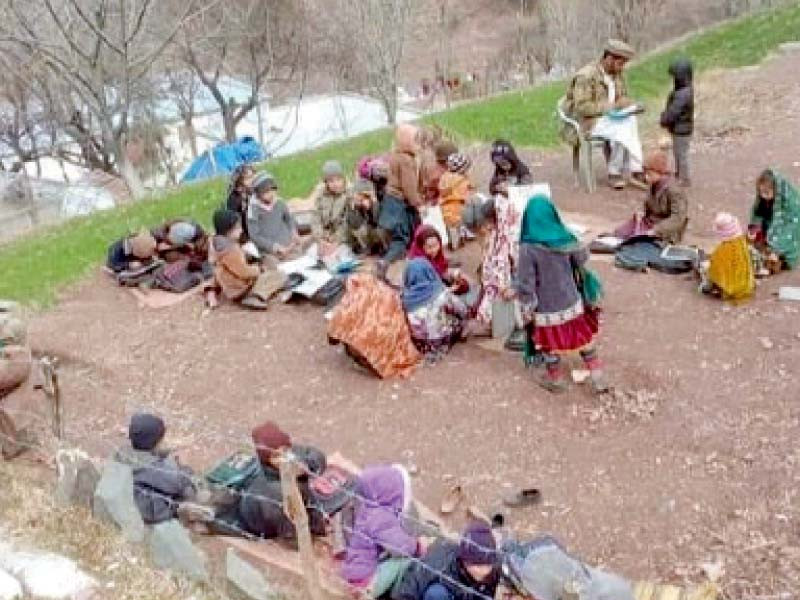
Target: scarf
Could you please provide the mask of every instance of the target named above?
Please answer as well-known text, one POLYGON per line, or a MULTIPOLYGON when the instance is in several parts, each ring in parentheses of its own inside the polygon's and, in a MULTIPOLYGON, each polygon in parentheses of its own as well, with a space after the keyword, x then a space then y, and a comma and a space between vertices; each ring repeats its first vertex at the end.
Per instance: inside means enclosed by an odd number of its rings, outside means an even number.
POLYGON ((720 243, 711 255, 708 276, 709 280, 722 290, 723 299, 730 300, 742 300, 752 295, 755 289, 755 282, 750 254, 746 238, 744 235, 720 243))
POLYGON ((408 262, 404 275, 403 304, 406 312, 412 312, 435 298, 445 289, 440 277, 432 265, 427 259, 415 258, 408 262))
POLYGON ((417 228, 410 250, 409 248, 408 259, 423 258, 430 262, 441 278, 446 275, 449 265, 448 261, 444 254, 441 236, 436 229, 428 225, 422 225, 417 228), (434 235, 439 240, 440 246, 438 254, 432 259, 424 252, 424 245, 425 241, 434 235))
POLYGON ((548 197, 543 194, 537 194, 529 199, 523 215, 521 230, 521 242, 543 246, 549 249, 566 251, 573 250, 578 246, 578 239, 565 226, 558 212, 548 197))
MULTIPOLYGON (((772 169, 765 171, 773 178, 775 190, 775 198, 773 202, 773 210, 772 221, 765 233, 767 243, 771 249, 781 256, 790 269, 794 269, 800 262, 800 193, 789 181, 772 169)), ((755 206, 759 205, 761 199, 757 196, 755 206)))

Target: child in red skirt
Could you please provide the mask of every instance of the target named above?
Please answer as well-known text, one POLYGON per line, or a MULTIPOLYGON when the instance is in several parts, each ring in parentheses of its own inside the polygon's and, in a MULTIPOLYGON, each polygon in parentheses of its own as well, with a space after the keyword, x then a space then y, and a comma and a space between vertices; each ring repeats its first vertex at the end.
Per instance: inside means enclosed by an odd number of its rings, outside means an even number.
POLYGON ((595 393, 603 393, 609 390, 594 343, 598 330, 598 312, 594 303, 599 300, 600 284, 592 272, 585 269, 584 265, 588 259, 588 252, 564 225, 559 214, 547 196, 538 194, 529 200, 523 216, 518 268, 517 293, 525 322, 533 325, 532 342, 545 357, 546 372, 539 385, 552 392, 564 392, 567 388, 567 379, 561 363, 562 355, 575 352, 579 353, 591 374, 590 382, 595 393))

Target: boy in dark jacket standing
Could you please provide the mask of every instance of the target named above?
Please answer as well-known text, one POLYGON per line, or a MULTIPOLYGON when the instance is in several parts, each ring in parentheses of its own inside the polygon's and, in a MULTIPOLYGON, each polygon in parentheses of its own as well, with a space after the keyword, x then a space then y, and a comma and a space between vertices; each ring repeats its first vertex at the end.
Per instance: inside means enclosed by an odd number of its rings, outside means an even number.
POLYGON ((688 187, 690 183, 689 154, 691 137, 693 133, 694 113, 693 67, 689 59, 681 58, 674 61, 669 68, 669 73, 674 79, 674 90, 670 93, 665 111, 662 113, 660 121, 662 127, 671 133, 677 178, 682 185, 688 187))

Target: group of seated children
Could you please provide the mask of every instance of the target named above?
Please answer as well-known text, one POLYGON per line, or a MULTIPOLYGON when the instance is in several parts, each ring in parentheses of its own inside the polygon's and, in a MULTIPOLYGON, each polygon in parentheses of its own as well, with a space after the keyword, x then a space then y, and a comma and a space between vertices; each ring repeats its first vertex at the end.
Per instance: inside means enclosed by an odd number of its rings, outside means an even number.
POLYGON ((410 600, 461 600, 494 598, 501 585, 515 598, 529 597, 548 586, 561 588, 574 582, 580 570, 580 584, 594 593, 606 592, 618 600, 631 600, 630 584, 619 577, 593 569, 569 556, 553 538, 546 536, 522 543, 485 521, 473 520, 456 540, 445 535, 440 526, 420 519, 408 471, 401 465, 375 465, 356 473, 344 473, 349 481, 338 491, 345 491, 334 503, 323 499, 329 485, 326 454, 316 448, 293 444, 291 437, 273 422, 266 422, 252 429, 253 455, 245 476, 221 485, 210 478, 198 478, 164 448, 165 424, 158 416, 146 413, 133 415, 129 428, 129 443, 115 454, 113 460, 132 468, 135 502, 145 523, 154 524, 177 518, 201 523, 204 532, 296 543, 296 527, 284 510, 281 477, 283 463, 294 463, 298 489, 308 514, 309 532, 316 537, 332 536, 332 558, 338 562, 338 572, 355 597, 367 599, 410 600))

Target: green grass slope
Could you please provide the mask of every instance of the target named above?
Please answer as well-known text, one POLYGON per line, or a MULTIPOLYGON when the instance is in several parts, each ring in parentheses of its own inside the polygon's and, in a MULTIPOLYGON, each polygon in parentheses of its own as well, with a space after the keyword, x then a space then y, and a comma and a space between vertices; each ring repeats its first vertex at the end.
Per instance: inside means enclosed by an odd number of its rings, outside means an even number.
MULTIPOLYGON (((21 238, 0 248, 0 298, 9 298, 32 304, 46 305, 54 301, 58 290, 80 278, 103 261, 108 244, 128 232, 179 215, 191 216, 208 225, 212 211, 222 202, 225 182, 216 180, 187 186, 156 199, 74 220, 21 238)), ((629 69, 628 78, 633 95, 658 110, 670 85, 666 72, 670 61, 681 54, 691 56, 697 72, 712 68, 738 67, 757 63, 781 43, 800 39, 800 2, 789 6, 736 21, 694 36, 666 51, 650 55, 629 69)), ((502 136, 520 146, 551 147, 558 145, 557 124, 553 116, 555 103, 564 91, 564 82, 554 82, 524 91, 511 93, 465 105, 426 118, 427 122, 437 124, 461 139, 489 141, 502 136)), ((277 177, 284 197, 306 195, 317 179, 322 162, 333 157, 349 165, 364 154, 380 152, 390 147, 390 131, 382 130, 318 149, 269 162, 267 166, 277 177)))

